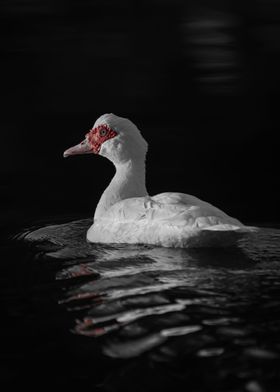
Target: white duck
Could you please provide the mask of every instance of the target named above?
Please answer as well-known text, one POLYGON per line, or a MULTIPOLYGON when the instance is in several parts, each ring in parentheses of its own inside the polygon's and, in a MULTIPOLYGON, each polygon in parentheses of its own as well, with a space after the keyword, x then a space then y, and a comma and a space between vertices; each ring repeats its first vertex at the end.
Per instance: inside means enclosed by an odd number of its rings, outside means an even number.
POLYGON ((82 142, 64 152, 64 158, 71 155, 93 153, 106 157, 115 165, 116 173, 109 185, 102 195, 95 211, 94 222, 87 232, 87 240, 94 243, 117 243, 150 244, 168 247, 203 247, 232 245, 241 233, 253 231, 255 229, 245 226, 236 219, 232 218, 216 207, 193 196, 182 193, 162 193, 155 196, 149 196, 146 189, 145 180, 145 159, 147 151, 147 144, 137 127, 128 119, 111 114, 105 114, 98 118, 93 127, 82 142))

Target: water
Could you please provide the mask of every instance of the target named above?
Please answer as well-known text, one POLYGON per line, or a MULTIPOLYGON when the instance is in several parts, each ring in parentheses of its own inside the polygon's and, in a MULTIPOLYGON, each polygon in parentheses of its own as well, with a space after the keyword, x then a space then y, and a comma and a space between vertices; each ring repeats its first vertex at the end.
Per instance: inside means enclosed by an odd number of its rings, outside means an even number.
POLYGON ((276 228, 262 228, 252 237, 240 240, 237 248, 198 250, 174 249, 146 246, 104 246, 85 243, 85 233, 92 220, 84 219, 57 225, 41 225, 23 230, 6 245, 6 267, 11 253, 17 256, 10 269, 13 287, 4 284, 4 294, 8 302, 8 315, 11 322, 1 324, 7 348, 2 351, 4 378, 10 384, 16 380, 34 389, 54 386, 79 388, 84 387, 100 391, 129 391, 176 390, 233 392, 242 391, 254 392, 279 391, 280 337, 280 230, 276 228))

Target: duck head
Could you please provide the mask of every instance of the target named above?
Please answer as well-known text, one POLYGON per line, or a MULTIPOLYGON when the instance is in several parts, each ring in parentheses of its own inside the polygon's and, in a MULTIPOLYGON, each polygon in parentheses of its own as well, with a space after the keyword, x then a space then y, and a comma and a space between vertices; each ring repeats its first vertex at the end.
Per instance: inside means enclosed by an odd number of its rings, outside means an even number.
POLYGON ((143 160, 145 157, 147 150, 147 143, 142 136, 138 128, 128 119, 111 114, 105 114, 98 118, 90 131, 85 135, 85 139, 80 143, 66 150, 63 155, 66 157, 73 155, 87 154, 94 153, 106 157, 115 164, 119 164, 126 161, 138 159, 143 160))

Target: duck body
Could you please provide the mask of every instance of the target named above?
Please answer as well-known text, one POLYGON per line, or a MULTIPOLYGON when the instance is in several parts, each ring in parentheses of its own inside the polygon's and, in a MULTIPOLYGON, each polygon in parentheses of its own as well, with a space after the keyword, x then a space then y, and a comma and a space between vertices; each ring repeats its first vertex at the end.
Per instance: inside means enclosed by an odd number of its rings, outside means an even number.
POLYGON ((152 197, 149 196, 126 199, 116 203, 105 213, 101 219, 96 220, 87 233, 87 237, 88 241, 98 243, 115 243, 146 244, 169 247, 181 247, 186 248, 232 246, 240 236, 249 229, 240 222, 229 216, 219 209, 193 196, 181 193, 162 193, 152 197))
POLYGON ((115 166, 116 172, 111 182, 104 192, 96 208, 93 223, 87 233, 87 240, 94 243, 145 244, 168 247, 196 248, 201 247, 222 247, 234 245, 237 239, 255 229, 244 225, 238 220, 229 216, 218 208, 194 196, 182 193, 170 192, 162 193, 155 196, 149 196, 146 189, 145 180, 145 160, 147 149, 147 144, 137 127, 129 120, 111 114, 107 114, 100 117, 82 143, 67 150, 63 156, 94 152, 111 160, 115 166))

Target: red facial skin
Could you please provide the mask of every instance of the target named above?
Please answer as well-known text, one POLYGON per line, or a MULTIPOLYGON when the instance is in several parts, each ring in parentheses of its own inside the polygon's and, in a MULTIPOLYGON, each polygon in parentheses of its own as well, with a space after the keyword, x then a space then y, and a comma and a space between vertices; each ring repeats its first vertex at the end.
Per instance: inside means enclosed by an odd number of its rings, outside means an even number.
POLYGON ((117 132, 112 129, 106 124, 102 124, 92 129, 90 132, 86 134, 86 138, 91 147, 92 151, 97 155, 100 151, 102 143, 116 136, 117 132))

